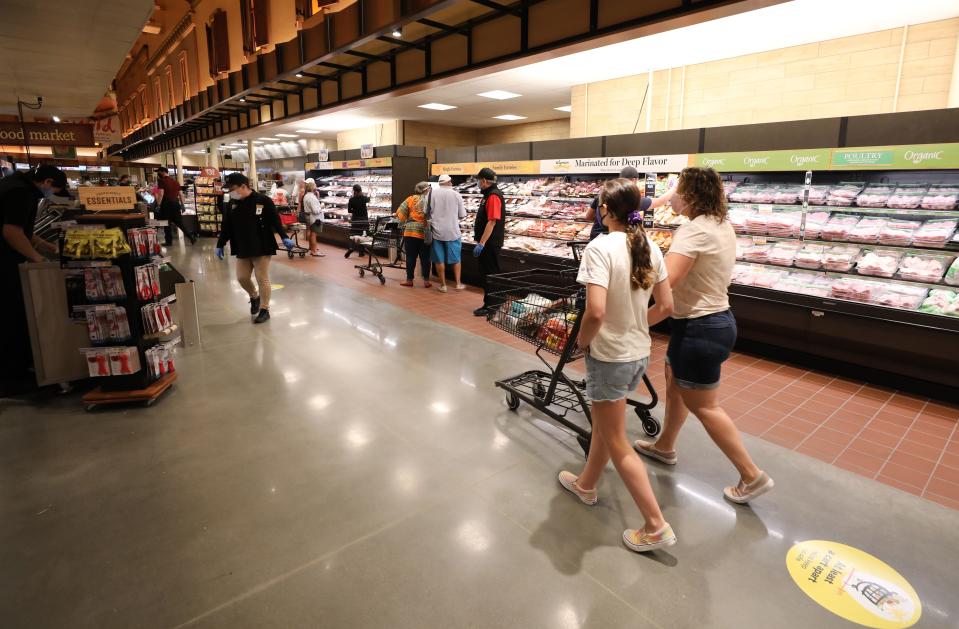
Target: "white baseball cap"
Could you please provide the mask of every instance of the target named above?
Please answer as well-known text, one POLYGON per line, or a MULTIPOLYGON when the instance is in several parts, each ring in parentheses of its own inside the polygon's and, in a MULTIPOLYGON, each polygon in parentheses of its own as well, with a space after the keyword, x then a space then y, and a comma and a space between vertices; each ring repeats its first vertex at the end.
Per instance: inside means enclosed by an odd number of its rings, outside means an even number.
POLYGON ((444 183, 452 181, 450 175, 447 174, 443 174, 439 176, 438 181, 440 183, 444 183))

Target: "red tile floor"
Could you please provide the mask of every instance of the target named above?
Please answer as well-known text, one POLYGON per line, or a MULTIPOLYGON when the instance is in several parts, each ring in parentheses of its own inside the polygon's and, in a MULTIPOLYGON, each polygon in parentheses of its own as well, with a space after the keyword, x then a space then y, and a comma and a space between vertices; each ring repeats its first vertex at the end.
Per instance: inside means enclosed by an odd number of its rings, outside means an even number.
MULTIPOLYGON (((959 510, 959 407, 746 354, 735 353, 725 365, 721 393, 723 405, 744 432, 941 504, 959 510)), ((276 260, 327 280, 500 343, 528 351, 530 346, 472 315, 472 310, 481 304, 480 292, 474 288, 445 294, 423 288, 419 279, 415 288, 399 287, 405 273, 398 269, 388 269, 385 287, 369 275, 361 279, 354 268, 357 256, 345 261, 342 249, 324 245, 325 258, 288 259, 280 256, 276 260)), ((649 378, 659 393, 665 390, 662 367, 667 337, 655 335, 649 378)))

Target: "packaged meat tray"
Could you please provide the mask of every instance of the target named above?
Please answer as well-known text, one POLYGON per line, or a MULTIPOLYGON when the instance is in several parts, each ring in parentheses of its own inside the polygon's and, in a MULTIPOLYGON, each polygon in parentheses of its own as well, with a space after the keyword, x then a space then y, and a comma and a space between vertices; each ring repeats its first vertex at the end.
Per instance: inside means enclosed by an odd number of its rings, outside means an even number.
POLYGON ((954 257, 946 256, 907 254, 900 263, 898 274, 900 278, 914 281, 931 282, 937 282, 941 280, 954 257))
POLYGON ((729 201, 740 203, 748 203, 755 202, 754 198, 758 193, 758 186, 750 185, 740 185, 728 195, 729 201))
POLYGON ((922 199, 929 188, 923 184, 918 186, 899 186, 887 200, 886 205, 891 208, 902 209, 911 209, 919 207, 922 199))
POLYGON ((795 266, 806 269, 817 270, 823 267, 823 258, 826 248, 824 245, 812 244, 805 244, 796 254, 793 263, 795 266))
POLYGON ((739 184, 739 182, 733 181, 724 181, 723 183, 724 191, 728 199, 730 194, 735 191, 739 184))
POLYGON ((902 253, 897 251, 873 249, 875 250, 864 250, 857 263, 856 268, 858 273, 868 275, 883 277, 892 277, 896 272, 902 257, 902 253))
POLYGON ((953 261, 943 279, 944 282, 951 285, 955 285, 959 286, 959 257, 953 261))
POLYGON ((847 272, 852 269, 861 251, 859 247, 848 245, 837 245, 829 248, 824 252, 822 263, 823 268, 830 271, 841 272, 847 272))
POLYGON ((948 243, 956 229, 957 225, 957 219, 933 219, 927 221, 915 231, 913 238, 913 243, 922 246, 926 246, 941 247, 948 243))
POLYGON ((880 233, 887 223, 887 219, 883 218, 866 216, 862 218, 849 232, 847 236, 847 240, 860 243, 874 243, 878 242, 880 233))
POLYGON ((753 239, 750 237, 745 237, 741 236, 736 238, 736 259, 739 260, 743 259, 745 250, 753 245, 753 239))
POLYGON ((808 201, 808 205, 825 205, 830 192, 831 186, 825 185, 811 185, 808 201))
POLYGON ((871 281, 848 277, 843 277, 834 282, 831 289, 831 296, 835 298, 854 301, 867 302, 874 302, 876 297, 885 289, 885 284, 879 282, 871 281))
POLYGON ((767 212, 758 212, 748 216, 745 222, 744 233, 751 234, 762 235, 766 233, 767 227, 772 214, 767 212))
POLYGON ((737 264, 734 268, 732 282, 743 285, 755 286, 763 288, 773 288, 785 273, 784 271, 755 266, 737 264))
POLYGON ((768 254, 768 263, 775 264, 781 266, 792 266, 794 260, 800 248, 799 242, 781 242, 775 244, 770 250, 768 254))
POLYGON ((954 209, 959 201, 959 187, 955 186, 941 186, 935 185, 930 187, 926 194, 922 198, 920 202, 920 207, 927 209, 944 210, 950 210, 954 209))
POLYGON ((754 244, 745 248, 743 252, 743 260, 751 262, 767 262, 772 246, 768 244, 754 244))
POLYGON ((886 207, 886 200, 890 197, 894 190, 891 186, 879 185, 869 185, 856 198, 856 205, 860 207, 881 208, 886 207))
POLYGON ((828 197, 826 199, 826 205, 833 206, 851 206, 862 189, 860 184, 847 183, 841 184, 830 189, 828 197))
POLYGON ((881 291, 876 295, 874 303, 884 306, 910 310, 917 309, 928 293, 926 288, 918 286, 910 286, 899 284, 887 283, 881 291))
POLYGON ((821 231, 820 237, 825 240, 838 240, 840 241, 847 240, 849 232, 858 224, 860 217, 855 215, 841 214, 834 214, 824 226, 821 231))
POLYGON ((803 192, 803 188, 799 186, 787 186, 781 186, 775 189, 772 202, 778 204, 796 204, 800 202, 803 192))
POLYGON ((798 237, 799 235, 802 212, 794 210, 788 210, 784 211, 775 211, 767 216, 766 230, 768 235, 779 237, 798 237))
POLYGON ((827 276, 810 274, 802 274, 808 277, 799 287, 799 293, 807 295, 821 297, 826 297, 830 296, 832 287, 836 280, 827 276))
POLYGON ((879 243, 885 245, 907 246, 912 243, 916 231, 922 225, 921 221, 900 220, 896 219, 889 219, 879 232, 879 243))
POLYGON ((774 203, 777 192, 777 187, 758 186, 752 193, 751 202, 755 203, 768 204, 774 203))
POLYGON ((818 239, 820 237, 822 229, 828 221, 830 217, 830 212, 809 212, 806 214, 805 231, 805 237, 813 239, 818 239))
POLYGON ((729 209, 727 217, 734 229, 738 233, 745 233, 746 225, 748 218, 757 212, 754 208, 746 207, 737 207, 729 209))
POLYGON ((955 291, 944 289, 932 289, 917 310, 931 314, 959 317, 959 296, 955 291))

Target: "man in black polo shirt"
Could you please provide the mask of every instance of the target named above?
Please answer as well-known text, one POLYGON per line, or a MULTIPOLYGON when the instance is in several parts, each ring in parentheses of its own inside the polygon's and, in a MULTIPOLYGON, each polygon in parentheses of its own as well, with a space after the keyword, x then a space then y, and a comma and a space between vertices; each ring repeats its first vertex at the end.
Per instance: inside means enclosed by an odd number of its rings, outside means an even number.
POLYGON ((295 244, 287 235, 281 223, 275 206, 270 197, 251 190, 248 178, 239 173, 232 173, 225 178, 224 183, 229 193, 221 231, 215 251, 216 256, 222 260, 224 256, 223 248, 229 241, 232 255, 236 256, 236 275, 238 281, 250 296, 250 314, 255 316, 254 323, 262 323, 270 319, 269 311, 271 288, 269 274, 269 265, 278 248, 274 234, 279 235, 284 245, 291 250, 295 244), (256 284, 250 278, 255 272, 256 284))
POLYGON ((18 266, 25 262, 41 262, 45 259, 37 249, 52 254, 57 254, 57 247, 33 235, 39 201, 67 190, 66 175, 56 167, 44 165, 27 174, 18 172, 0 179, 0 225, 2 229, 0 240, 0 292, 3 296, 3 304, 0 308, 0 389, 17 390, 27 383, 32 356, 21 281, 18 266))
POLYGON ((167 168, 161 167, 156 169, 159 190, 157 199, 158 209, 158 218, 166 219, 168 223, 164 229, 165 239, 165 246, 173 246, 173 226, 179 228, 191 243, 195 244, 197 237, 186 230, 183 222, 182 211, 183 194, 182 189, 176 179, 170 176, 167 168))
POLYGON ((505 231, 505 201, 502 193, 496 185, 496 174, 491 168, 482 168, 477 177, 483 196, 475 220, 474 234, 475 244, 473 254, 478 260, 479 271, 484 291, 484 305, 473 312, 474 316, 486 316, 490 308, 496 305, 495 300, 490 297, 487 276, 499 272, 498 255, 504 243, 505 231))

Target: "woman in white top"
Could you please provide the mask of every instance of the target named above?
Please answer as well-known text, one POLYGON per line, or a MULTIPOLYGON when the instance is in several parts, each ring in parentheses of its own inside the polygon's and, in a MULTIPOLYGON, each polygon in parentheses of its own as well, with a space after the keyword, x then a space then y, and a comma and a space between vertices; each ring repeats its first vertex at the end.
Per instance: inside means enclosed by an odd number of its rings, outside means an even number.
POLYGON ((651 348, 649 325, 667 318, 672 310, 672 296, 662 254, 641 229, 640 190, 633 181, 621 178, 607 182, 602 190, 598 211, 609 233, 597 237, 585 249, 577 280, 587 286, 586 306, 577 343, 586 348, 587 394, 591 400, 592 438, 586 465, 579 477, 565 470, 559 474, 559 483, 588 506, 597 503, 597 485, 608 461, 612 460, 645 520, 643 528, 625 530, 622 541, 632 550, 644 552, 674 544, 677 539, 661 512, 642 462, 631 447, 625 431, 626 396, 637 387, 647 367, 651 348), (655 306, 649 307, 650 295, 655 296, 655 306))
POLYGON ((690 219, 675 234, 666 259, 675 305, 666 360, 667 391, 665 423, 662 433, 656 442, 636 441, 635 446, 640 453, 670 465, 677 463, 675 445, 679 433, 690 411, 700 420, 710 436, 739 471, 741 481, 735 486, 725 488, 724 495, 729 501, 744 504, 773 488, 773 480, 757 467, 747 452, 738 430, 732 420, 720 405, 718 391, 722 363, 729 357, 737 336, 736 323, 729 306, 728 290, 735 262, 736 238, 733 228, 727 219, 726 197, 720 177, 714 169, 690 167, 682 171, 672 203, 674 210, 690 219))
POLYGON ((323 224, 323 213, 319 199, 315 193, 316 185, 312 179, 306 179, 304 189, 304 195, 302 201, 302 211, 306 219, 308 227, 310 255, 316 257, 323 257, 326 255, 319 251, 317 236, 322 230, 323 224))

